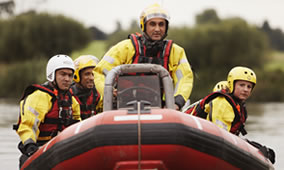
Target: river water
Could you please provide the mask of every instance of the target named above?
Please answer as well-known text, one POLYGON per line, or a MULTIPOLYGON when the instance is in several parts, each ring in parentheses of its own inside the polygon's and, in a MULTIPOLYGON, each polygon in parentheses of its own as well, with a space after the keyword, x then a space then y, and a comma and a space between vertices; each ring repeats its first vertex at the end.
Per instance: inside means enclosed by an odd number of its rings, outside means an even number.
MULTIPOLYGON (((276 157, 275 170, 284 170, 284 113, 284 103, 249 103, 248 105, 247 103, 249 116, 247 121, 246 128, 249 134, 244 137, 256 141, 269 147, 273 148, 276 153, 276 157)), ((19 138, 15 131, 12 130, 12 124, 16 123, 18 115, 19 110, 18 105, 10 102, 0 101, 0 170, 14 170, 18 169, 18 157, 21 155, 17 148, 17 145, 20 139, 19 138)))

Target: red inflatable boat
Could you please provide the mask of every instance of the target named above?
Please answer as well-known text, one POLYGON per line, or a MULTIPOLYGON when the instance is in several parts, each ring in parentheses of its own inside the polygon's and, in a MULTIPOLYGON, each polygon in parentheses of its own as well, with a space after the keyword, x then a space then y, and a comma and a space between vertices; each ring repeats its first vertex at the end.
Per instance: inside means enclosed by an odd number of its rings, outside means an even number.
POLYGON ((237 169, 254 170, 269 170, 274 168, 270 161, 261 154, 258 149, 254 147, 242 139, 216 126, 208 121, 174 110, 173 89, 171 79, 167 71, 161 66, 148 64, 146 65, 136 64, 118 66, 109 73, 106 79, 105 85, 104 104, 104 112, 69 127, 57 136, 43 146, 25 162, 22 169, 34 169, 43 170, 47 169, 62 170, 94 169, 99 170, 187 170, 191 169, 196 170, 233 170, 237 169), (118 89, 117 99, 113 98, 112 93, 113 85, 118 89), (160 91, 165 91, 165 104, 161 99, 163 95, 160 91), (143 73, 143 75, 137 76, 131 73, 143 73))

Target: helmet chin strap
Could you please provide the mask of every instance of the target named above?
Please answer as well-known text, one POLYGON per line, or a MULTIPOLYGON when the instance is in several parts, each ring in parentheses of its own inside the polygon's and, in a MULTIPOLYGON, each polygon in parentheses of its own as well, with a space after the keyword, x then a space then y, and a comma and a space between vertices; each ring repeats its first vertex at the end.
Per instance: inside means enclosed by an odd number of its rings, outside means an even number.
POLYGON ((50 83, 52 84, 52 85, 55 89, 60 90, 56 81, 56 79, 50 83))
POLYGON ((67 92, 69 90, 64 90, 60 89, 56 81, 56 78, 52 83, 51 81, 51 85, 60 92, 60 91, 63 92, 67 92))
POLYGON ((153 43, 157 42, 162 41, 167 37, 167 33, 165 33, 161 39, 162 40, 152 40, 146 32, 143 32, 143 34, 144 40, 142 41, 148 41, 153 43))
POLYGON ((93 88, 86 88, 81 85, 79 85, 79 87, 77 89, 79 93, 77 94, 83 94, 90 93, 92 89, 93 88))
POLYGON ((234 91, 231 93, 229 94, 231 95, 233 99, 236 99, 234 100, 238 102, 236 103, 242 104, 240 103, 244 103, 246 102, 242 100, 237 97, 233 94, 234 92, 234 91))
POLYGON ((82 90, 85 91, 89 91, 93 88, 88 88, 83 86, 81 83, 82 82, 78 83, 77 82, 77 86, 82 90))
POLYGON ((146 33, 143 33, 143 35, 142 39, 143 43, 146 47, 146 57, 156 57, 158 53, 159 52, 163 50, 164 45, 164 41, 163 39, 168 35, 164 35, 162 39, 161 40, 157 40, 153 41, 146 33))

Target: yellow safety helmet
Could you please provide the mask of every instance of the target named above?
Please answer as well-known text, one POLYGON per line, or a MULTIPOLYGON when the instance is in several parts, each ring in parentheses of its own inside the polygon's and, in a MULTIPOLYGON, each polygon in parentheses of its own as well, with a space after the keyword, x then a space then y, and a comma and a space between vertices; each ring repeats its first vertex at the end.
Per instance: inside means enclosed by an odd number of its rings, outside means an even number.
POLYGON ((143 10, 140 16, 140 25, 142 32, 145 32, 145 25, 148 20, 154 18, 161 18, 165 19, 167 24, 166 27, 166 33, 167 31, 168 25, 170 17, 167 11, 164 9, 158 4, 154 4, 148 7, 143 10))
POLYGON ((228 82, 226 81, 222 81, 218 82, 215 86, 214 85, 213 92, 224 90, 227 90, 228 88, 228 82))
POLYGON ((239 66, 232 68, 231 71, 229 73, 227 78, 228 86, 230 93, 233 93, 234 89, 234 82, 237 80, 244 80, 250 82, 254 84, 255 87, 256 83, 256 75, 253 70, 250 69, 250 68, 239 66))
POLYGON ((75 61, 74 59, 75 70, 74 74, 74 78, 73 80, 77 83, 81 82, 80 81, 80 71, 86 68, 93 67, 95 67, 99 61, 100 60, 96 57, 92 55, 81 55, 83 56, 79 56, 75 61))

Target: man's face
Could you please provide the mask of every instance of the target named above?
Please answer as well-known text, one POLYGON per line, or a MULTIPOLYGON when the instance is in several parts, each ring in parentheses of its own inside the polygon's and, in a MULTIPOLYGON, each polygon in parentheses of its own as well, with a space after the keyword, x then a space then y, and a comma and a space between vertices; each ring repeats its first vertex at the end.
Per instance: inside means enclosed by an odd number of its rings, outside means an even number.
POLYGON ((55 75, 57 85, 60 90, 69 90, 70 87, 72 83, 73 77, 73 71, 70 69, 65 68, 57 70, 55 74, 56 76, 55 75))
POLYGON ((149 20, 146 23, 146 34, 154 41, 161 40, 164 35, 165 35, 166 27, 166 23, 165 19, 161 18, 153 18, 149 20))
POLYGON ((233 95, 243 101, 247 100, 247 99, 251 94, 253 87, 253 83, 247 81, 241 80, 237 80, 235 83, 234 91, 233 95))
POLYGON ((80 71, 80 83, 83 87, 84 88, 90 89, 94 87, 94 75, 93 70, 94 68, 92 67, 88 67, 90 68, 86 68, 80 71))

